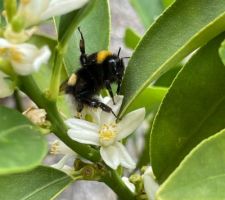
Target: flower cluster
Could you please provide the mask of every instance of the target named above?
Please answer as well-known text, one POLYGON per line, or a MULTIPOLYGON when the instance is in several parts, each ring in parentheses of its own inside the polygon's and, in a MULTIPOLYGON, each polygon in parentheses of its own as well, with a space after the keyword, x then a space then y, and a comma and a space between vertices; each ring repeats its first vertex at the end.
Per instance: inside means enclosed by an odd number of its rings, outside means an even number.
POLYGON ((51 51, 47 45, 45 45, 40 48, 33 44, 27 42, 36 30, 35 26, 48 19, 54 16, 62 15, 72 11, 81 7, 86 4, 88 0, 26 0, 20 0, 18 6, 12 4, 17 2, 15 1, 11 1, 9 6, 5 6, 6 10, 4 11, 5 21, 7 22, 6 26, 2 29, 3 32, 0 37, 0 79, 1 87, 0 98, 2 98, 11 95, 15 86, 12 79, 6 75, 6 71, 12 70, 16 74, 24 76, 32 73, 38 71, 43 64, 47 63, 51 55, 51 51), (5 71, 2 66, 2 61, 7 62, 7 67, 11 69, 5 71), (13 8, 16 7, 16 10, 13 8), (1 72, 4 71, 5 73, 1 72))
MULTIPOLYGON (((116 169, 120 165, 126 168, 133 169, 135 168, 135 163, 129 154, 124 146, 121 141, 133 132, 141 123, 144 119, 146 109, 142 108, 131 112, 126 115, 120 120, 118 122, 113 114, 102 111, 101 109, 93 110, 92 115, 93 119, 92 122, 83 119, 73 118, 66 120, 65 122, 69 128, 68 135, 74 140, 81 143, 93 145, 100 147, 100 153, 102 158, 107 165, 113 169, 116 169)), ((123 100, 123 96, 116 96, 115 99, 116 104, 114 106, 112 99, 108 97, 103 98, 103 102, 107 105, 111 107, 113 111, 116 115, 118 114, 123 100)))

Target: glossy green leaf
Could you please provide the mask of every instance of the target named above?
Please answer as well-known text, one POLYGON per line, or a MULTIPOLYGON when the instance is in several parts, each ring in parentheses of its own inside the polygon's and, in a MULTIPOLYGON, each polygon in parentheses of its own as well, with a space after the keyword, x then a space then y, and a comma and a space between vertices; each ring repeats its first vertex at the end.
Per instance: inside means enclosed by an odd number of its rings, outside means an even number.
POLYGON ((225 66, 225 40, 224 40, 221 45, 219 49, 219 54, 222 61, 225 66))
POLYGON ((182 162, 176 170, 171 175, 161 186, 158 191, 156 197, 157 200, 220 200, 225 199, 225 191, 224 193, 225 183, 224 179, 225 175, 225 129, 217 134, 212 136, 201 143, 195 148, 191 152, 182 162))
POLYGON ((0 199, 4 200, 47 200, 52 199, 65 189, 66 186, 72 182, 72 180, 69 176, 62 172, 53 168, 41 166, 33 170, 25 173, 9 175, 4 176, 0 176, 0 199))
POLYGON ((145 87, 147 87, 152 81, 157 79, 163 73, 175 65, 191 52, 225 30, 225 5, 224 0, 213 0, 215 1, 207 0, 177 0, 174 4, 165 11, 151 27, 147 32, 137 47, 128 64, 122 87, 122 92, 125 96, 122 114, 123 114, 129 105, 145 87))
POLYGON ((133 7, 136 11, 140 18, 143 24, 147 29, 149 26, 160 13, 162 12, 163 8, 162 4, 160 0, 130 0, 130 2, 133 7))
POLYGON ((140 40, 141 38, 133 29, 129 28, 127 28, 125 32, 124 41, 125 45, 129 48, 131 49, 135 49, 135 48, 140 40))
POLYGON ((19 172, 31 169, 35 167, 41 163, 43 159, 47 152, 47 145, 44 139, 39 133, 36 128, 32 126, 32 125, 23 115, 16 111, 4 107, 0 107, 0 122, 1 120, 0 127, 0 174, 3 174, 19 172))
MULTIPOLYGON (((105 49, 108 49, 109 44, 110 20, 109 8, 108 1, 106 0, 99 0, 97 1, 96 1, 92 10, 91 11, 85 19, 79 24, 80 28, 83 33, 85 41, 86 49, 86 53, 89 54, 105 49)), ((78 31, 75 31, 69 42, 68 48, 67 52, 65 56, 65 66, 68 73, 69 74, 71 74, 76 69, 80 67, 79 59, 80 55, 79 44, 80 39, 80 35, 78 31)))
POLYGON ((155 87, 149 86, 135 99, 127 110, 127 112, 129 112, 142 107, 145 107, 146 111, 146 113, 150 113, 151 112, 156 111, 156 110, 160 104, 166 94, 168 90, 167 88, 159 87, 155 87))
POLYGON ((194 147, 204 139, 219 131, 225 127, 225 95, 224 91, 225 85, 225 68, 220 59, 218 53, 219 46, 225 35, 223 34, 210 42, 196 53, 182 69, 176 78, 168 92, 155 119, 152 131, 150 149, 151 147, 151 159, 154 172, 160 182, 164 181, 190 151, 194 147))

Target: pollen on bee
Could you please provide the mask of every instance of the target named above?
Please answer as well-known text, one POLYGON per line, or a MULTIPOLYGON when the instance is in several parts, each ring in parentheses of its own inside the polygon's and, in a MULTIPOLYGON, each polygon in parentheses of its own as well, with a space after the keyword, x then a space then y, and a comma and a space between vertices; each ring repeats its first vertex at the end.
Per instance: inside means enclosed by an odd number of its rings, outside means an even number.
POLYGON ((96 61, 97 59, 97 63, 100 63, 98 64, 102 63, 105 59, 107 57, 113 54, 109 51, 105 50, 98 52, 97 57, 96 61))
POLYGON ((74 86, 76 83, 77 79, 77 75, 73 73, 70 77, 67 83, 69 86, 74 86))

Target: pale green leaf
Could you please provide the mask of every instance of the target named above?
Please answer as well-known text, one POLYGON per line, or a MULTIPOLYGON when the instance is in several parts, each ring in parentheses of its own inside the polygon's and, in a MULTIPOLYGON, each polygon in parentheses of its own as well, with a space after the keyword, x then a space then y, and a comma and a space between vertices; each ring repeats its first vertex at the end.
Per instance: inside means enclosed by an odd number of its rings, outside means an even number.
POLYGON ((219 54, 222 61, 225 66, 225 40, 224 40, 221 45, 219 49, 219 54))
POLYGON ((224 190, 225 186, 225 150, 225 129, 217 134, 210 137, 202 142, 195 148, 191 152, 181 163, 177 169, 171 175, 161 186, 158 191, 156 199, 159 200, 220 200, 225 199, 225 194, 224 190))
POLYGON ((14 173, 28 170, 33 168, 40 164, 47 152, 47 145, 45 141, 34 126, 23 116, 19 112, 4 107, 0 107, 0 122, 1 120, 0 127, 0 174, 14 173))
POLYGON ((127 47, 131 49, 135 49, 135 48, 140 40, 141 39, 139 35, 132 29, 131 28, 127 28, 125 31, 124 42, 127 47))

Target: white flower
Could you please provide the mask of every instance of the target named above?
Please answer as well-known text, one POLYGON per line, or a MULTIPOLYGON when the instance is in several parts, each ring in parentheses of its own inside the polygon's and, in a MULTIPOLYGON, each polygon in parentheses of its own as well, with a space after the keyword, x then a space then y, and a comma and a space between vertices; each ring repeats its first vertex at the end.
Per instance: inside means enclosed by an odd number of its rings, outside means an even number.
MULTIPOLYGON (((120 165, 124 167, 132 169, 135 168, 135 164, 126 149, 120 141, 125 138, 133 132, 141 123, 144 119, 146 109, 142 108, 129 113, 125 116, 117 124, 115 116, 111 113, 104 112, 100 109, 97 110, 97 114, 95 116, 95 123, 87 121, 80 119, 72 118, 65 121, 69 128, 68 135, 74 140, 82 143, 100 146, 100 152, 101 156, 105 163, 113 169, 118 169, 116 168, 120 165)), ((116 105, 113 105, 111 98, 104 98, 103 102, 112 108, 115 114, 119 114, 118 113, 122 103, 123 96, 116 96, 115 99, 116 105)))
POLYGON ((135 188, 134 184, 129 181, 129 178, 125 177, 122 177, 122 180, 127 187, 128 187, 131 192, 135 193, 135 188))
POLYGON ((13 44, 2 38, 0 38, 0 56, 1 58, 9 60, 15 72, 21 75, 27 75, 32 73, 33 72, 38 71, 42 64, 47 63, 48 60, 51 54, 50 50, 47 46, 43 46, 40 50, 34 45, 26 43, 18 44, 13 44))
POLYGON ((26 26, 34 25, 35 24, 39 23, 39 22, 50 18, 54 16, 57 16, 65 14, 74 10, 78 9, 84 5, 89 1, 87 0, 20 0, 20 3, 18 12, 17 16, 19 16, 25 19, 26 26))
POLYGON ((158 191, 159 186, 155 179, 155 176, 154 175, 151 167, 148 167, 145 172, 143 176, 144 186, 145 191, 149 200, 155 200, 155 196, 157 189, 158 191))
POLYGON ((8 76, 2 72, 0 70, 0 98, 3 98, 9 96, 13 93, 13 87, 10 81, 8 76))
POLYGON ((55 140, 51 145, 50 152, 51 154, 56 155, 63 155, 62 159, 61 159, 55 164, 51 165, 51 167, 53 167, 62 171, 63 171, 69 175, 71 175, 74 170, 73 169, 73 168, 66 164, 69 159, 76 159, 77 155, 77 154, 68 147, 61 141, 59 140, 55 140))

